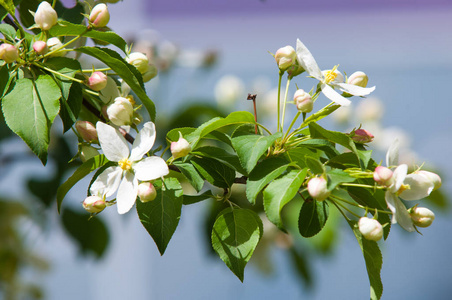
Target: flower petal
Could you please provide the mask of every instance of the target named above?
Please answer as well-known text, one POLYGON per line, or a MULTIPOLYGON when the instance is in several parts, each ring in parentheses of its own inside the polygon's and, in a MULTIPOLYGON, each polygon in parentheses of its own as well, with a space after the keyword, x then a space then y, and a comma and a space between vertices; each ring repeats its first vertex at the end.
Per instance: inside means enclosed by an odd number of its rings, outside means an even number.
POLYGON ((104 196, 108 197, 114 194, 118 188, 120 182, 122 177, 122 171, 123 171, 120 167, 112 166, 104 170, 96 179, 90 187, 90 191, 91 195, 104 196))
POLYGON ((127 142, 123 136, 113 127, 102 122, 97 122, 96 127, 100 144, 103 151, 108 160, 117 162, 124 158, 128 158, 129 154, 129 150, 127 142))
POLYGON ((311 53, 302 42, 298 39, 297 40, 297 45, 296 49, 297 55, 297 60, 300 65, 305 69, 307 73, 315 78, 320 81, 322 81, 323 77, 320 69, 314 58, 311 53))
POLYGON ((123 214, 128 212, 133 206, 136 200, 138 191, 138 181, 135 177, 133 173, 129 172, 125 172, 125 176, 123 178, 119 187, 116 200, 117 202, 117 210, 119 214, 123 214))
POLYGON ((399 195, 402 199, 407 200, 419 200, 428 196, 432 191, 434 187, 434 183, 426 177, 420 174, 413 173, 406 176, 406 177, 403 183, 409 185, 410 187, 409 189, 405 190, 399 195))
POLYGON ((99 98, 101 99, 104 104, 108 104, 114 101, 114 99, 120 96, 117 85, 113 78, 112 79, 109 75, 107 78, 107 84, 105 88, 99 91, 99 98))
POLYGON ((143 156, 145 154, 151 149, 154 144, 156 136, 155 127, 154 123, 150 122, 147 122, 137 135, 133 143, 130 158, 131 161, 135 161, 140 160, 143 156))
POLYGON ((351 103, 351 101, 342 96, 338 93, 332 88, 328 85, 326 84, 322 84, 321 87, 321 89, 325 96, 332 101, 340 105, 345 106, 349 106, 351 103))
POLYGON ((368 95, 375 90, 375 85, 374 87, 366 88, 350 84, 344 83, 336 83, 335 85, 339 87, 341 91, 346 92, 352 95, 357 96, 364 96, 368 95))
POLYGON ((399 151, 399 140, 397 139, 395 139, 389 148, 387 153, 386 156, 386 163, 387 167, 396 166, 398 165, 399 151))
POLYGON ((414 228, 412 220, 405 206, 399 198, 394 194, 387 190, 385 194, 385 199, 388 206, 391 211, 392 211, 393 215, 392 220, 392 224, 397 223, 405 230, 410 232, 414 231, 414 228))
POLYGON ((165 161, 161 158, 156 156, 150 156, 152 157, 147 157, 133 165, 133 168, 135 172, 135 176, 142 181, 147 181, 159 178, 164 176, 168 174, 169 170, 167 165, 165 161))
POLYGON ((401 164, 403 165, 399 165, 394 171, 393 174, 394 182, 390 189, 392 193, 396 193, 401 187, 404 182, 405 179, 407 174, 408 166, 405 164, 401 164))

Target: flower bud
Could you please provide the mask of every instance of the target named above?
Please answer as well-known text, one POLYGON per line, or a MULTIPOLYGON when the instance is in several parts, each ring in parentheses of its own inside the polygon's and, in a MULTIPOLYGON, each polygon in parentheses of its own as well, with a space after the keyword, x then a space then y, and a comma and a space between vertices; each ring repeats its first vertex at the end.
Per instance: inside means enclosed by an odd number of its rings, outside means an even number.
POLYGON ((18 57, 19 59, 19 54, 17 48, 10 44, 4 43, 0 45, 0 59, 4 60, 7 63, 11 63, 17 60, 18 57))
POLYGON ((158 73, 158 69, 152 64, 148 64, 147 66, 147 70, 143 73, 142 74, 143 81, 146 82, 150 81, 152 78, 156 77, 158 73))
POLYGON ((172 142, 171 145, 171 152, 175 160, 176 159, 182 157, 183 157, 189 154, 191 150, 191 147, 187 140, 186 140, 183 138, 181 133, 179 131, 180 136, 178 141, 176 142, 172 142))
POLYGON ((84 209, 90 213, 98 213, 102 211, 106 206, 105 200, 98 196, 89 196, 83 201, 83 205, 84 209))
POLYGON ((381 185, 386 186, 390 186, 393 182, 393 173, 389 168, 382 166, 377 166, 373 174, 373 177, 376 182, 381 185))
POLYGON ((353 141, 363 144, 365 143, 369 143, 373 141, 374 137, 369 131, 362 129, 358 129, 356 130, 350 134, 353 141))
POLYGON ((89 88, 95 91, 99 91, 103 89, 107 86, 107 77, 104 73, 100 72, 93 72, 91 76, 90 76, 88 80, 88 84, 89 88))
POLYGON ((33 48, 36 53, 40 55, 43 55, 47 53, 48 51, 48 47, 46 42, 44 41, 37 41, 33 43, 33 48))
POLYGON ((58 17, 56 12, 48 2, 44 1, 42 1, 39 5, 36 12, 34 16, 34 20, 37 26, 43 30, 48 30, 53 27, 57 23, 58 17))
POLYGON ((369 217, 361 217, 358 223, 359 230, 364 237, 365 239, 373 241, 377 241, 381 239, 383 235, 383 228, 382 226, 377 220, 368 218, 369 217))
POLYGON ((330 193, 327 189, 327 184, 326 180, 322 177, 316 177, 311 179, 308 183, 308 191, 311 197, 317 200, 318 201, 324 201, 330 194, 330 193))
POLYGON ((98 141, 98 137, 96 128, 91 122, 87 121, 77 121, 75 125, 77 131, 80 135, 85 141, 90 143, 98 141))
POLYGON ((435 173, 423 170, 419 170, 419 171, 414 172, 427 178, 432 182, 434 186, 433 191, 441 187, 442 184, 440 176, 435 173))
POLYGON ((149 66, 149 61, 146 55, 140 52, 132 52, 126 59, 127 62, 135 67, 141 74, 145 73, 149 69, 148 64, 149 66))
POLYGON ((413 224, 420 227, 429 227, 432 223, 435 218, 435 217, 434 213, 430 210, 424 207, 416 207, 411 209, 410 209, 409 213, 413 221, 413 224))
POLYGON ((106 4, 102 3, 100 3, 95 6, 91 12, 90 16, 89 17, 89 22, 93 24, 94 27, 103 27, 107 25, 110 19, 110 15, 106 4))
POLYGON ((133 107, 129 100, 126 98, 121 97, 117 97, 111 105, 107 109, 107 113, 108 117, 112 123, 118 126, 129 125, 133 122, 133 107))
POLYGON ((295 63, 290 66, 286 71, 288 74, 290 78, 296 77, 297 76, 305 71, 305 69, 297 63, 297 61, 295 61, 295 63))
POLYGON ((347 83, 358 86, 362 87, 366 87, 368 82, 368 78, 366 74, 364 72, 358 71, 354 73, 347 79, 347 83))
POLYGON ((294 97, 294 102, 296 105, 298 110, 304 113, 308 113, 312 111, 313 107, 313 102, 310 94, 305 92, 303 89, 299 89, 295 92, 294 97))
POLYGON ((98 155, 99 155, 99 153, 94 147, 86 145, 82 145, 80 149, 80 153, 79 155, 82 162, 85 162, 94 157, 98 155))
POLYGON ((143 182, 138 185, 138 195, 143 203, 151 201, 155 199, 157 195, 157 192, 155 188, 151 182, 143 182))
MULTIPOLYGON (((56 50, 63 46, 63 45, 59 38, 55 37, 53 37, 47 40, 47 42, 48 50, 51 52, 56 50)), ((50 56, 54 57, 58 57, 66 55, 65 54, 65 52, 61 51, 56 51, 56 52, 51 54, 50 56)), ((61 50, 65 48, 60 49, 61 50)))
POLYGON ((296 58, 296 53, 294 48, 290 46, 286 46, 277 50, 275 54, 275 59, 278 66, 280 70, 284 70, 283 71, 287 69, 295 62, 296 58))

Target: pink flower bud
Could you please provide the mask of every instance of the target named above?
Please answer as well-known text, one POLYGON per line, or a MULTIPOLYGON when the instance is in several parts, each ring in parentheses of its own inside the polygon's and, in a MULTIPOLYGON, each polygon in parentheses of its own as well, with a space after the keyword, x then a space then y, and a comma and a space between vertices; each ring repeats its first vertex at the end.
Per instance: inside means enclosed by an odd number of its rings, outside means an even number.
POLYGON ((368 218, 369 217, 361 217, 358 223, 359 230, 363 236, 365 238, 372 241, 377 241, 381 239, 383 235, 383 228, 382 226, 377 220, 368 218))
POLYGON ((83 205, 84 209, 90 213, 98 213, 102 211, 106 207, 106 203, 105 200, 98 196, 89 196, 83 201, 83 205))
POLYGON ((389 168, 382 166, 377 166, 373 174, 373 177, 376 182, 381 185, 386 186, 390 186, 393 182, 394 181, 393 177, 393 173, 389 168))
POLYGON ((296 105, 298 110, 304 113, 308 113, 312 111, 313 107, 313 102, 310 94, 305 92, 303 89, 299 89, 295 92, 294 97, 294 102, 296 105))
POLYGON ((107 77, 104 73, 100 72, 93 72, 91 76, 89 77, 88 81, 88 85, 90 88, 91 89, 95 91, 99 91, 103 89, 107 86, 107 77))
POLYGON ((87 121, 77 121, 75 125, 77 131, 84 140, 89 143, 98 142, 98 137, 96 128, 91 122, 87 121))
POLYGON ((278 65, 279 69, 284 71, 285 70, 289 68, 295 62, 296 58, 296 53, 293 47, 289 46, 285 46, 277 50, 275 54, 275 58, 276 62, 278 65))
POLYGON ((48 2, 44 1, 42 1, 39 5, 34 17, 34 20, 37 26, 43 30, 48 30, 52 28, 56 23, 57 25, 58 17, 56 12, 48 2))
POLYGON ((186 140, 183 138, 181 133, 179 131, 180 136, 179 140, 176 142, 172 142, 171 145, 171 152, 175 160, 176 159, 188 155, 191 150, 191 147, 187 140, 186 140))
POLYGON ((138 195, 140 198, 141 202, 145 203, 146 202, 152 201, 156 198, 157 194, 157 192, 155 188, 151 182, 143 182, 138 185, 138 195))
POLYGON ((7 63, 11 63, 15 61, 19 58, 19 54, 17 48, 10 44, 4 43, 0 45, 0 59, 4 60, 7 63))
POLYGON ((441 187, 442 183, 441 179, 439 175, 435 173, 423 170, 419 170, 419 171, 414 172, 425 177, 434 184, 434 186, 433 190, 435 190, 441 187))
POLYGON ((364 129, 358 129, 356 130, 350 134, 353 141, 354 141, 361 144, 368 143, 373 141, 374 137, 370 132, 364 129))
POLYGON ((96 5, 91 12, 90 16, 89 17, 89 22, 92 23, 94 27, 103 27, 107 25, 110 19, 110 15, 106 4, 102 3, 96 5))
POLYGON ((330 193, 327 189, 327 181, 322 177, 316 177, 311 179, 308 183, 308 191, 311 197, 317 200, 318 201, 324 201, 330 194, 330 193))
POLYGON ((413 221, 413 224, 420 227, 429 227, 432 223, 434 221, 435 217, 434 213, 430 210, 424 207, 416 207, 411 209, 410 210, 410 215, 413 221))
POLYGON ((126 59, 127 62, 132 65, 142 74, 148 71, 149 66, 149 61, 146 55, 140 52, 132 52, 126 59))
POLYGON ((121 97, 117 97, 111 105, 107 109, 107 113, 108 117, 112 123, 118 126, 128 125, 132 124, 133 120, 133 107, 129 100, 126 98, 121 97))
POLYGON ((99 155, 99 153, 94 147, 86 145, 82 145, 80 149, 80 158, 82 162, 85 162, 94 157, 98 155, 99 155))
POLYGON ((48 51, 48 47, 46 42, 42 41, 37 41, 33 43, 33 48, 36 53, 40 55, 43 55, 47 53, 48 51))
POLYGON ((362 87, 366 87, 368 82, 368 78, 366 74, 364 72, 358 71, 354 73, 347 79, 347 83, 358 86, 362 87))

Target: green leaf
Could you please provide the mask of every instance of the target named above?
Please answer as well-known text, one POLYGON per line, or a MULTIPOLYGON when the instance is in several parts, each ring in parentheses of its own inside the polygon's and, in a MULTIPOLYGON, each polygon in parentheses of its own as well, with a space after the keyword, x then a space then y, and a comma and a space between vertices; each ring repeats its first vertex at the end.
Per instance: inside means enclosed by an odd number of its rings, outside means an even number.
POLYGON ((311 139, 309 140, 303 141, 299 143, 299 147, 304 147, 315 150, 317 149, 322 151, 330 158, 337 156, 339 153, 335 148, 335 144, 327 140, 321 139, 311 139))
POLYGON ((11 0, 0 0, 0 5, 2 8, 2 10, 0 12, 1 20, 3 20, 5 16, 9 13, 14 16, 15 16, 15 6, 22 1, 14 1, 14 2, 11 0))
POLYGON ((191 162, 199 172, 207 181, 215 186, 223 188, 230 188, 235 180, 235 171, 231 168, 220 162, 214 159, 203 157, 205 158, 192 157, 191 162))
POLYGON ((140 220, 142 224, 151 236, 156 244, 161 255, 163 255, 171 238, 177 227, 180 219, 183 200, 183 190, 176 178, 165 178, 162 186, 161 181, 154 182, 157 190, 157 196, 155 200, 145 203, 138 201, 136 202, 137 212, 140 220))
POLYGON ((330 166, 337 168, 345 169, 351 167, 359 167, 359 160, 356 155, 350 152, 346 152, 332 158, 328 160, 327 164, 330 166))
POLYGON ((340 107, 340 105, 331 105, 333 106, 329 106, 325 107, 321 110, 313 114, 307 118, 306 119, 303 123, 302 126, 303 127, 307 126, 314 122, 316 122, 320 120, 329 115, 340 107))
POLYGON ((21 22, 25 28, 31 27, 34 23, 35 24, 33 15, 29 11, 36 12, 37 9, 41 1, 35 0, 25 0, 20 3, 18 10, 21 22))
POLYGON ((383 262, 381 252, 376 242, 365 239, 361 234, 358 228, 356 221, 348 221, 349 224, 353 231, 363 253, 365 262, 370 284, 370 300, 377 300, 381 298, 383 291, 383 286, 380 275, 383 262))
POLYGON ((321 162, 319 160, 309 156, 307 156, 306 158, 305 156, 306 166, 308 166, 312 173, 317 174, 322 174, 325 172, 325 168, 321 162))
POLYGON ((265 212, 269 220, 279 228, 284 231, 284 227, 280 215, 282 208, 290 201, 294 198, 302 184, 305 179, 307 172, 307 168, 300 170, 292 170, 287 174, 282 177, 271 182, 268 186, 264 191, 263 195, 265 212))
POLYGON ((195 131, 197 129, 195 128, 188 127, 184 127, 182 128, 175 128, 171 130, 168 132, 166 137, 168 141, 173 142, 177 142, 180 136, 179 131, 185 139, 189 142, 193 141, 189 139, 189 134, 195 131))
POLYGON ((16 32, 15 28, 8 24, 0 24, 0 33, 3 34, 4 38, 12 43, 15 43, 16 32))
POLYGON ((248 173, 252 171, 261 157, 278 138, 283 137, 281 132, 269 136, 253 135, 248 135, 236 136, 232 138, 232 142, 233 146, 236 151, 242 165, 248 173))
POLYGON ((3 98, 2 103, 2 107, 6 122, 9 128, 23 139, 31 149, 39 158, 45 166, 47 159, 47 149, 49 144, 50 134, 50 128, 59 110, 59 100, 61 93, 59 88, 51 77, 47 75, 40 75, 36 81, 26 78, 19 79, 16 83, 12 91, 3 98))
POLYGON ((305 201, 300 211, 298 222, 298 226, 300 234, 304 237, 312 237, 319 233, 325 225, 328 218, 329 210, 328 205, 326 201, 320 201, 312 200, 310 201, 305 201))
POLYGON ((339 184, 344 183, 349 183, 353 182, 357 179, 356 178, 349 175, 349 173, 342 171, 344 170, 337 169, 333 169, 327 172, 328 181, 328 190, 331 191, 336 188, 339 184))
POLYGON ((234 274, 243 282, 244 278, 244 270, 247 263, 251 257, 263 233, 263 227, 262 222, 256 213, 247 209, 237 209, 227 208, 219 214, 214 224, 211 236, 213 248, 220 257, 234 274))
POLYGON ((98 155, 88 160, 79 167, 58 189, 57 194, 57 208, 59 213, 60 211, 62 202, 67 193, 76 183, 82 179, 87 175, 98 168, 104 165, 108 162, 104 155, 98 155))
POLYGON ((94 57, 101 61, 107 65, 119 76, 127 83, 141 101, 144 106, 148 112, 150 117, 151 121, 155 121, 155 105, 145 92, 141 74, 137 70, 135 67, 127 63, 119 54, 114 51, 107 48, 95 47, 80 47, 75 49, 77 51, 94 57))
POLYGON ((307 147, 296 147, 298 148, 294 148, 287 150, 284 154, 288 159, 288 160, 297 164, 300 168, 304 168, 307 167, 305 159, 306 157, 319 158, 319 153, 320 152, 315 149, 311 149, 307 147))
POLYGON ((83 99, 83 92, 81 84, 74 82, 70 87, 70 89, 67 98, 63 97, 61 99, 61 103, 60 116, 63 122, 63 131, 65 132, 71 128, 71 127, 76 121, 82 107, 83 99))
POLYGON ((0 79, 1 77, 0 84, 0 100, 3 96, 5 92, 6 93, 9 87, 10 79, 10 74, 6 63, 4 65, 0 67, 0 79))
POLYGON ((217 147, 206 146, 202 147, 196 149, 196 151, 192 151, 192 154, 195 155, 212 158, 217 160, 226 165, 232 168, 243 175, 247 175, 247 172, 243 168, 240 163, 239 159, 236 154, 232 154, 221 148, 217 147))
POLYGON ((215 198, 215 197, 210 190, 208 190, 203 193, 199 195, 183 195, 183 203, 184 205, 188 205, 200 202, 204 200, 215 198))
POLYGON ((116 46, 125 53, 127 45, 124 39, 112 31, 108 31, 104 32, 92 29, 87 31, 87 27, 83 25, 74 24, 69 22, 64 21, 60 21, 57 25, 53 26, 50 30, 50 34, 53 36, 74 36, 83 35, 83 36, 106 42, 116 46))
POLYGON ((204 180, 199 174, 191 163, 186 163, 175 161, 174 164, 181 172, 197 192, 199 192, 202 188, 204 184, 204 180))
POLYGON ((256 198, 259 193, 266 185, 279 176, 292 164, 288 164, 286 160, 278 157, 273 157, 263 161, 257 165, 249 175, 246 186, 246 193, 248 201, 252 204, 255 204, 256 198))

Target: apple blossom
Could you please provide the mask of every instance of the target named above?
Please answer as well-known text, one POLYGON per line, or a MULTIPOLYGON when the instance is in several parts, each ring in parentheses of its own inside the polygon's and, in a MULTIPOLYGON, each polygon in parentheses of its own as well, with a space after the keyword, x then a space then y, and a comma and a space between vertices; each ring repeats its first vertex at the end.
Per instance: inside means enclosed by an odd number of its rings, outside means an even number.
POLYGON ((130 101, 126 98, 122 97, 117 97, 111 105, 106 110, 108 117, 112 123, 118 126, 131 125, 133 122, 133 106, 130 101))
POLYGON ((306 92, 302 89, 299 89, 295 92, 294 97, 294 102, 296 105, 298 110, 304 113, 308 113, 312 111, 313 107, 313 102, 310 94, 306 92))
POLYGON ((92 73, 88 80, 88 84, 89 88, 95 91, 99 91, 103 89, 107 86, 107 77, 104 73, 95 71, 97 72, 95 72, 92 73))
POLYGON ((377 220, 366 217, 361 217, 358 223, 359 230, 365 239, 373 241, 377 241, 381 239, 383 235, 383 228, 382 226, 377 220))
POLYGON ((327 181, 322 177, 316 177, 311 179, 308 183, 308 191, 311 197, 318 201, 324 201, 330 194, 330 193, 327 189, 327 181))
POLYGON ((429 227, 432 223, 434 221, 435 217, 434 213, 430 210, 424 207, 415 207, 411 209, 410 209, 409 213, 413 221, 414 225, 421 227, 429 227))
POLYGON ((43 30, 48 30, 52 28, 56 23, 57 25, 58 17, 56 12, 48 2, 44 1, 42 1, 39 5, 36 11, 34 16, 34 20, 37 26, 43 30))
POLYGON ((157 192, 154 186, 151 182, 141 182, 138 186, 138 195, 140 199, 140 201, 144 203, 147 202, 152 201, 156 198, 157 194, 157 192))
POLYGON ((97 142, 98 140, 97 132, 95 127, 91 122, 87 121, 77 121, 75 124, 76 130, 85 141, 90 143, 97 142))
POLYGON ((142 74, 149 70, 148 69, 149 61, 146 55, 140 52, 132 52, 127 58, 126 56, 126 61, 133 66, 142 74))
POLYGON ((283 71, 289 68, 295 62, 296 58, 296 53, 293 47, 291 46, 286 46, 277 50, 275 54, 275 59, 279 69, 283 71))
POLYGON ((47 44, 49 51, 49 52, 56 51, 49 56, 57 57, 64 56, 65 54, 65 52, 60 50, 64 49, 63 46, 63 45, 59 38, 55 37, 53 37, 47 40, 47 44), (56 50, 59 49, 58 51, 56 50))
POLYGON ((347 78, 347 83, 350 84, 362 87, 366 87, 368 82, 368 77, 364 72, 358 71, 356 72, 354 72, 351 76, 347 78))
POLYGON ((105 209, 106 205, 106 203, 104 199, 98 196, 88 196, 83 202, 83 206, 86 211, 90 213, 98 213, 105 209))
POLYGON ((0 45, 0 59, 4 60, 7 63, 11 63, 15 61, 19 58, 19 54, 17 48, 13 45, 6 43, 4 43, 0 45))
POLYGON ((352 140, 358 143, 364 144, 365 143, 369 143, 373 141, 374 137, 370 132, 364 129, 357 129, 351 133, 351 136, 352 140))
POLYGON ((33 48, 36 53, 40 55, 43 55, 47 53, 49 49, 48 48, 47 43, 44 41, 37 41, 33 43, 33 48))
POLYGON ((93 24, 94 27, 105 27, 108 23, 110 19, 110 15, 106 4, 102 3, 100 3, 95 6, 92 10, 89 17, 89 22, 93 24))
POLYGON ((377 166, 373 174, 373 177, 376 182, 381 185, 386 186, 391 186, 393 183, 393 173, 389 168, 382 166, 377 166))
POLYGON ((171 145, 171 152, 175 160, 176 159, 182 157, 183 157, 189 154, 191 150, 191 147, 187 140, 183 138, 181 133, 179 131, 180 136, 178 141, 176 142, 172 142, 171 145))

